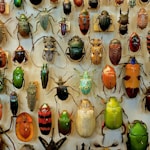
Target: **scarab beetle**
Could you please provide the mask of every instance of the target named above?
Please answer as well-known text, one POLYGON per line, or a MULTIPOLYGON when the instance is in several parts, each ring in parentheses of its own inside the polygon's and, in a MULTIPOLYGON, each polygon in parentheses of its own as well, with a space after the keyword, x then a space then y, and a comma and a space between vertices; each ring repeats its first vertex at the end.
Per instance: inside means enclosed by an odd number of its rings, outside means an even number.
POLYGON ((0 13, 2 13, 2 15, 5 11, 5 4, 6 4, 4 0, 1 0, 0 3, 0 13))
POLYGON ((39 5, 42 1, 43 0, 30 0, 31 3, 35 5, 39 5))
POLYGON ((20 89, 22 87, 24 80, 24 72, 22 68, 20 67, 16 67, 16 68, 13 72, 13 84, 16 88, 20 89))
POLYGON ((80 61, 82 60, 85 54, 84 43, 80 37, 78 36, 73 36, 68 42, 69 47, 66 49, 66 53, 67 57, 71 60, 80 61), (69 53, 68 51, 69 49, 69 53))
POLYGON ((47 86, 49 77, 49 72, 47 64, 43 64, 41 71, 41 79, 42 87, 44 90, 47 86))
POLYGON ((98 1, 99 0, 88 0, 88 4, 90 7, 91 8, 97 8, 98 4, 99 4, 98 1))
POLYGON ((14 52, 13 61, 13 62, 17 62, 21 64, 22 62, 26 62, 28 60, 28 56, 26 51, 20 44, 14 52))
POLYGON ((38 114, 38 121, 40 130, 43 135, 48 135, 50 132, 52 124, 52 113, 50 107, 47 103, 44 103, 44 105, 43 103, 39 109, 38 114))
POLYGON ((78 7, 82 6, 84 2, 84 0, 73 0, 75 5, 78 7))
POLYGON ((59 114, 58 123, 58 127, 59 133, 64 134, 62 135, 66 135, 70 134, 71 130, 71 122, 72 122, 71 118, 71 114, 68 114, 70 113, 66 110, 64 110, 60 113, 59 114))
POLYGON ((102 28, 102 31, 106 31, 109 27, 111 23, 111 18, 109 14, 106 10, 103 10, 100 15, 99 15, 97 19, 99 20, 99 26, 101 30, 102 28))
POLYGON ((149 55, 150 53, 150 30, 149 30, 146 38, 147 42, 147 48, 149 55))
POLYGON ((148 133, 147 129, 148 131, 146 124, 144 122, 137 120, 136 119, 133 123, 128 125, 129 129, 128 136, 127 134, 128 140, 126 144, 127 144, 127 149, 130 150, 146 150, 149 144, 148 143, 148 133))
POLYGON ((20 150, 35 150, 33 145, 29 144, 26 144, 22 146, 20 150))
POLYGON ((66 15, 69 15, 71 12, 71 5, 72 7, 71 2, 70 0, 64 0, 63 3, 63 10, 66 15))
POLYGON ((84 34, 82 35, 86 35, 87 31, 88 32, 90 24, 90 17, 89 12, 85 9, 84 9, 80 12, 79 17, 79 25, 80 31, 84 34))
POLYGON ((75 123, 76 125, 76 129, 78 133, 81 137, 90 137, 93 133, 95 129, 96 124, 96 120, 95 115, 94 108, 91 103, 88 99, 82 99, 78 107, 78 109, 76 113, 76 119, 75 123))
POLYGON ((118 65, 120 61, 122 52, 122 48, 121 43, 118 39, 112 39, 109 44, 109 58, 112 64, 114 65, 118 65))
POLYGON ((141 41, 139 35, 135 32, 134 32, 130 35, 129 42, 129 47, 132 52, 136 52, 140 49, 141 45, 141 41))
POLYGON ((7 64, 7 54, 1 47, 0 49, 0 68, 4 68, 7 64))
POLYGON ((33 119, 32 118, 27 112, 23 112, 21 113, 17 116, 16 123, 16 134, 18 139, 24 142, 27 142, 32 140, 34 133, 33 119))

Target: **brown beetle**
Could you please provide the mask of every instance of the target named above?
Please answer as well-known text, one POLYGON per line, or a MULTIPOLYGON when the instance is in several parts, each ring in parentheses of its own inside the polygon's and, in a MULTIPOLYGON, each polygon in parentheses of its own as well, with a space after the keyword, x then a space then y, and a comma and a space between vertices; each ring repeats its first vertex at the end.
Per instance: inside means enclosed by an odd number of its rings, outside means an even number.
POLYGON ((109 48, 109 56, 110 60, 113 65, 118 65, 120 61, 121 57, 122 50, 121 43, 118 39, 114 39, 110 41, 109 48))
POLYGON ((78 7, 82 6, 84 2, 82 1, 84 0, 73 0, 75 5, 78 7))
POLYGON ((103 48, 102 40, 100 39, 91 39, 90 42, 91 46, 92 45, 90 49, 91 55, 91 62, 95 65, 96 65, 100 64, 102 59, 104 47, 103 48))
POLYGON ((138 13, 137 22, 137 26, 141 29, 143 29, 147 27, 148 21, 148 14, 145 8, 140 8, 139 12, 138 13))
POLYGON ((115 0, 116 4, 120 5, 121 4, 125 1, 123 0, 115 0))
POLYGON ((5 51, 1 48, 0 49, 0 68, 2 68, 6 66, 7 62, 7 55, 5 51))
POLYGON ((5 11, 5 2, 6 1, 2 0, 0 2, 0 13, 4 13, 5 11))

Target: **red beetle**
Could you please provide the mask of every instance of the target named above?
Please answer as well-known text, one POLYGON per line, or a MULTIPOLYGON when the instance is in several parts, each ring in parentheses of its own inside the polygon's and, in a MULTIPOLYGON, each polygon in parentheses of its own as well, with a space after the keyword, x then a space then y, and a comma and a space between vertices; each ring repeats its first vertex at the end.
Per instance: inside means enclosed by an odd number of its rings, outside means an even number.
POLYGON ((50 108, 48 104, 44 103, 40 108, 38 112, 38 117, 39 127, 42 134, 47 135, 48 135, 51 129, 52 120, 51 116, 51 112, 50 108))
POLYGON ((74 0, 74 4, 78 7, 82 6, 83 4, 83 0, 74 0))
POLYGON ((140 49, 141 43, 140 38, 136 32, 134 32, 130 35, 129 42, 129 47, 132 52, 136 52, 140 49))
POLYGON ((83 9, 80 14, 79 17, 79 24, 80 30, 84 35, 88 32, 90 24, 90 19, 89 12, 85 9, 83 9))
POLYGON ((7 55, 5 51, 1 48, 0 49, 0 68, 2 68, 6 66, 7 62, 7 55))
POLYGON ((0 13, 4 13, 5 11, 5 2, 6 1, 2 0, 0 2, 0 13))
POLYGON ((33 121, 31 116, 27 112, 23 112, 17 116, 16 123, 16 134, 19 140, 24 141, 22 142, 27 142, 31 140, 32 140, 34 133, 33 121))
POLYGON ((125 1, 123 0, 115 0, 116 4, 120 5, 121 4, 125 1))

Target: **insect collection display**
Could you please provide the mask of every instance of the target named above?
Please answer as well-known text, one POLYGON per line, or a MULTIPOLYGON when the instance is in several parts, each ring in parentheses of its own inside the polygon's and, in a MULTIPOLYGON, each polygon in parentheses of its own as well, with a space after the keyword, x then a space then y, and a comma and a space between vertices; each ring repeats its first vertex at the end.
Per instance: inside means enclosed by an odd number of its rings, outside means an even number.
POLYGON ((10 149, 13 150, 101 150, 145 150, 149 149, 150 118, 149 114, 150 108, 150 68, 148 67, 150 62, 150 5, 149 0, 46 0, 1 0, 0 3, 0 150, 10 149))

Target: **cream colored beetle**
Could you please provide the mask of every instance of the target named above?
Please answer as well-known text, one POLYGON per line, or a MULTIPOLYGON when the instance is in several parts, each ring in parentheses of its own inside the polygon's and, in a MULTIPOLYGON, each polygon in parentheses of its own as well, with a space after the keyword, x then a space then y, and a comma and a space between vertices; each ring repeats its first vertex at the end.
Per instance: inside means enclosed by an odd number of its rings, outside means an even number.
POLYGON ((88 99, 85 99, 81 100, 81 101, 77 111, 76 118, 76 129, 78 133, 81 137, 90 137, 93 133, 95 128, 96 122, 95 114, 94 113, 94 108, 91 103, 88 99))

